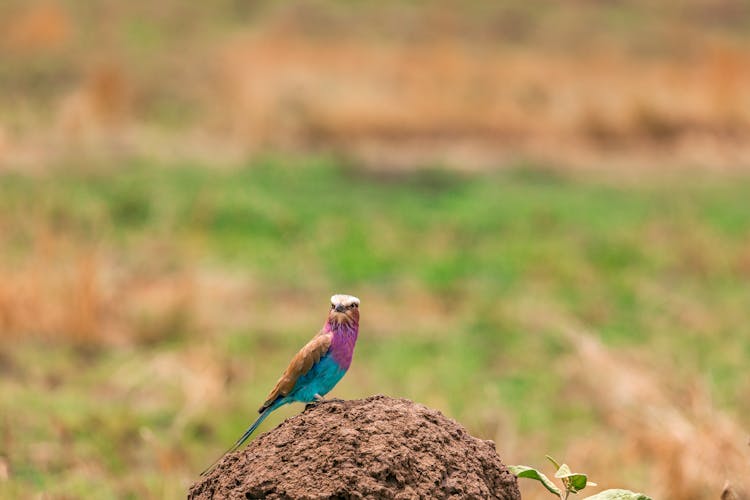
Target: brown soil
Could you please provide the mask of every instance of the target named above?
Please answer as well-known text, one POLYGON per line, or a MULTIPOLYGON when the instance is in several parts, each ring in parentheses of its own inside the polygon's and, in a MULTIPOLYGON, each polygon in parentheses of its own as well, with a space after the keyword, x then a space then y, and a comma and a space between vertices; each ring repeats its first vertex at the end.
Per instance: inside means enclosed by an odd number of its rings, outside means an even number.
POLYGON ((316 498, 485 498, 520 499, 516 478, 503 465, 492 442, 474 438, 459 424, 436 411, 410 401, 378 395, 362 400, 326 402, 308 409, 254 440, 246 448, 225 457, 214 470, 193 485, 189 493, 190 499, 229 498, 311 499, 316 498))

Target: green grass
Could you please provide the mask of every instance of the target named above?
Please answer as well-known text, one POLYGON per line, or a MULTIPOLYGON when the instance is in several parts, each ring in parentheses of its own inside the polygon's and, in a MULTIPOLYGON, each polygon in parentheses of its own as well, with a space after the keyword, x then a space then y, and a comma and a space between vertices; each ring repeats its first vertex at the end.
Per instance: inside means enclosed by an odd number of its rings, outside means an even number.
MULTIPOLYGON (((96 248, 124 266, 148 268, 150 258, 179 270, 197 268, 239 274, 262 290, 248 322, 208 336, 188 318, 169 324, 148 342, 84 352, 61 341, 30 340, 1 346, 5 374, 0 380, 0 431, 12 472, 11 480, 0 483, 0 497, 35 491, 102 497, 180 496, 198 472, 239 435, 290 356, 321 324, 329 291, 351 292, 362 297, 363 330, 353 368, 336 393, 349 398, 384 392, 437 406, 478 433, 489 432, 479 414, 505 415, 521 438, 533 435, 552 447, 565 447, 564 434, 601 426, 594 408, 567 393, 563 366, 572 351, 557 331, 528 331, 517 315, 517 305, 527 300, 545 300, 599 333, 609 346, 638 351, 644 362, 666 366, 665 373, 705 379, 720 406, 748 422, 746 360, 750 352, 750 316, 746 304, 750 254, 749 179, 688 179, 625 185, 612 182, 580 180, 532 166, 472 176, 437 170, 394 174, 370 173, 331 161, 270 158, 240 169, 216 171, 199 165, 157 165, 143 160, 102 170, 69 168, 40 176, 6 175, 0 178, 0 257, 6 265, 27 258, 40 227, 86 248, 96 248), (189 386, 174 360, 207 347, 206 358, 227 370, 221 397, 187 411, 189 386), (263 316, 263 302, 292 296, 291 317, 277 323, 263 316), (369 298, 394 306, 400 317, 374 317, 367 311, 369 298), (422 296, 431 306, 412 311, 397 304, 415 305, 422 296), (555 432, 539 434, 538 427, 555 425, 555 432), (700 311, 700 321, 690 321, 692 311, 700 311), (430 313, 446 320, 427 321, 430 313)), ((290 407, 268 421, 265 430, 299 409, 290 407)), ((543 449, 528 453, 534 458, 554 449, 543 449)))

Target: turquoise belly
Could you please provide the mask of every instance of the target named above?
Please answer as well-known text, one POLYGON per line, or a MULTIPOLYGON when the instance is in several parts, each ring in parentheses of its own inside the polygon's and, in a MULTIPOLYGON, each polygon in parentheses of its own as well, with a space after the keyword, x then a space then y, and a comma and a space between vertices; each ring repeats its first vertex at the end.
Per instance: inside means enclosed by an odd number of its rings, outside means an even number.
POLYGON ((328 353, 304 375, 300 377, 292 390, 286 398, 291 401, 306 402, 314 401, 316 394, 322 396, 328 393, 341 379, 344 375, 346 371, 340 368, 328 353))

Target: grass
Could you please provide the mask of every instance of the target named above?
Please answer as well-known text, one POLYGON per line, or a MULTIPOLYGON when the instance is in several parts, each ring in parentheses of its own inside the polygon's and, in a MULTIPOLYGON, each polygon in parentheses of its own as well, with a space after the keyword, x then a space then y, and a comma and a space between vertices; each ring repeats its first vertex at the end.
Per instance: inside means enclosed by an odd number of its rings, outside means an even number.
MULTIPOLYGON (((245 167, 218 171, 198 165, 162 165, 143 160, 101 169, 66 168, 35 176, 14 174, 0 178, 0 264, 8 279, 0 287, 0 318, 5 339, 0 346, 0 429, 2 458, 10 463, 10 478, 0 483, 0 497, 46 491, 58 497, 172 497, 182 495, 196 474, 239 435, 290 356, 322 323, 327 297, 336 290, 361 296, 364 327, 352 370, 335 392, 341 397, 361 397, 381 392, 413 399, 439 408, 484 438, 495 439, 506 461, 521 463, 550 452, 562 456, 579 433, 595 435, 604 449, 618 438, 607 427, 606 407, 571 386, 570 368, 576 349, 552 321, 535 328, 529 319, 559 312, 596 332, 607 347, 657 373, 664 387, 680 390, 695 383, 705 384, 717 408, 746 427, 748 412, 746 362, 750 349, 745 285, 750 274, 750 219, 744 216, 750 180, 711 178, 624 184, 579 178, 530 166, 476 175, 434 170, 386 174, 362 170, 328 159, 266 159, 245 167), (35 314, 18 313, 26 306, 35 314)), ((608 479, 646 491, 652 483, 638 483, 651 468, 650 457, 636 454, 630 465, 608 479)), ((300 409, 286 408, 263 425, 266 430, 300 409)))
POLYGON ((520 1, 503 2, 471 1, 458 11, 446 3, 316 2, 310 5, 259 1, 247 6, 228 0, 199 5, 169 0, 159 4, 138 0, 114 7, 71 0, 40 4, 8 0, 0 7, 0 77, 4 84, 0 99, 0 165, 13 168, 46 165, 68 156, 130 152, 154 158, 202 158, 213 165, 241 159, 245 152, 268 148, 297 152, 335 150, 376 166, 444 162, 481 170, 517 155, 541 161, 590 168, 623 164, 638 171, 687 165, 703 168, 745 169, 749 162, 744 139, 750 130, 746 92, 750 75, 745 69, 749 44, 742 8, 704 0, 670 1, 656 7, 647 2, 528 5, 520 1))
MULTIPOLYGON (((460 11, 440 2, 422 5, 322 2, 280 6, 272 2, 134 2, 93 6, 74 0, 37 4, 14 0, 0 4, 0 77, 5 83, 0 98, 0 496, 175 498, 244 429, 287 360, 321 325, 328 295, 337 290, 363 298, 363 332, 352 369, 335 393, 351 399, 380 392, 411 398, 442 410, 483 438, 495 439, 505 461, 532 464, 547 453, 564 458, 604 486, 626 486, 666 498, 718 497, 724 477, 704 478, 681 458, 711 455, 731 480, 732 464, 747 464, 726 443, 746 443, 748 400, 750 236, 747 163, 747 23, 734 7, 703 0, 653 5, 643 2, 532 6, 525 2, 470 2, 460 11), (285 152, 241 166, 231 164, 267 148, 285 152), (496 169, 510 158, 535 158, 538 164, 496 169), (338 152, 348 160, 303 155, 322 150, 338 152), (414 167, 432 163, 459 166, 460 170, 414 167), (603 342, 594 350, 581 338, 603 342), (645 410, 622 395, 634 394, 645 410)), ((267 420, 265 430, 299 409, 287 407, 267 420)))

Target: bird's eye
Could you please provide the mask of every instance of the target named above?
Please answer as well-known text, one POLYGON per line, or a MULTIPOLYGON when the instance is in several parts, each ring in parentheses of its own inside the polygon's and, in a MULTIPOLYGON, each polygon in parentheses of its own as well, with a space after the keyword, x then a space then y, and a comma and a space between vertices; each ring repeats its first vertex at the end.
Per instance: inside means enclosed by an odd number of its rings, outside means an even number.
POLYGON ((331 309, 335 309, 335 306, 332 302, 331 307, 331 309))

